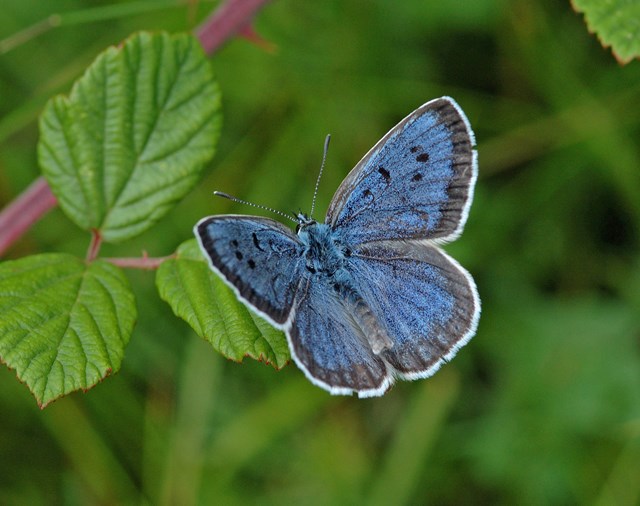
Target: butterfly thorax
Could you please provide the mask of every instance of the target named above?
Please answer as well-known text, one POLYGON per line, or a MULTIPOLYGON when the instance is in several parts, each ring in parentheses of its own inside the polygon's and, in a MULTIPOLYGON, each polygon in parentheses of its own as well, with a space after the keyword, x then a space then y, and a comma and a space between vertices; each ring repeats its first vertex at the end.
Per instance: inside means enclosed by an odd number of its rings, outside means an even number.
POLYGON ((318 223, 312 220, 308 220, 300 225, 298 231, 298 236, 305 246, 304 255, 306 262, 306 269, 313 274, 317 273, 332 276, 336 275, 344 266, 346 259, 347 253, 340 243, 335 240, 333 232, 329 225, 318 223))

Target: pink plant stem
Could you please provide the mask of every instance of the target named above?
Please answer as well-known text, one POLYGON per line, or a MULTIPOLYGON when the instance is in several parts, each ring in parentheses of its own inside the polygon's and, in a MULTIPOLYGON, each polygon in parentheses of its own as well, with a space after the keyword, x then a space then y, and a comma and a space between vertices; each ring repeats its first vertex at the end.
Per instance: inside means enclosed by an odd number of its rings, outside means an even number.
POLYGON ((55 197, 52 193, 46 181, 43 177, 39 177, 19 196, 4 209, 0 213, 0 256, 36 222, 45 214, 58 204, 55 197))
MULTIPOLYGON (((57 201, 44 178, 40 177, 17 198, 6 207, 0 211, 0 256, 36 222, 47 212, 57 205, 57 201)), ((226 41, 248 27, 253 17, 261 7, 265 5, 269 0, 228 0, 215 11, 194 32, 200 41, 206 53, 210 55, 226 41)))
POLYGON ((229 0, 223 4, 214 12, 195 30, 195 34, 198 38, 207 54, 211 54, 230 38, 247 27, 258 10, 266 4, 269 0, 229 0))
POLYGON ((94 260, 97 256, 99 252, 102 242, 102 238, 99 230, 93 229, 91 231, 92 236, 91 240, 90 245, 87 252, 86 259, 89 262, 94 260))
POLYGON ((156 269, 165 261, 169 259, 176 258, 176 254, 163 257, 149 257, 145 254, 140 258, 104 258, 104 260, 114 265, 124 268, 146 269, 151 270, 156 269))

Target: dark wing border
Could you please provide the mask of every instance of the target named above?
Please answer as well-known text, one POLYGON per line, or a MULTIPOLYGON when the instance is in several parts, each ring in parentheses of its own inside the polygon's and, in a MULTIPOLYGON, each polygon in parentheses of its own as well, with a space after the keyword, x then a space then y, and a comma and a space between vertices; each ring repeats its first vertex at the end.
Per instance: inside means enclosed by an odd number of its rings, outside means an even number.
MULTIPOLYGON (((453 155, 454 157, 466 156, 470 151, 472 160, 462 161, 460 163, 469 165, 472 171, 468 183, 462 190, 467 192, 463 206, 455 229, 445 236, 426 239, 427 241, 439 244, 451 242, 460 236, 465 226, 473 199, 475 186, 478 175, 478 165, 475 135, 465 114, 454 98, 445 96, 428 101, 402 120, 384 135, 365 155, 347 175, 333 196, 326 215, 326 222, 333 227, 349 197, 350 193, 349 189, 357 186, 357 179, 361 177, 364 169, 368 166, 370 161, 380 150, 382 146, 406 124, 425 114, 429 110, 433 110, 441 114, 446 109, 452 107, 457 116, 450 120, 449 125, 461 122, 464 128, 453 131, 453 144, 457 147, 453 155)), ((460 185, 452 185, 450 190, 461 191, 460 185)), ((422 240, 418 238, 408 240, 422 240)))
MULTIPOLYGON (((208 264, 211 269, 225 284, 231 288, 238 300, 251 310, 266 320, 275 327, 281 330, 285 330, 289 325, 295 314, 295 306, 298 294, 294 293, 292 306, 289 309, 288 313, 283 314, 276 319, 273 315, 269 314, 257 307, 256 302, 251 300, 251 295, 247 296, 241 293, 241 289, 232 281, 234 277, 232 273, 221 270, 214 262, 214 257, 217 253, 213 247, 209 238, 206 234, 201 233, 201 228, 203 228, 214 219, 229 219, 236 218, 244 220, 250 220, 267 225, 280 232, 294 243, 300 244, 298 237, 292 233, 290 229, 281 223, 271 219, 257 216, 228 214, 229 215, 216 215, 205 217, 198 221, 193 230, 200 247, 205 254, 208 264)), ((246 287, 244 291, 251 291, 250 287, 246 287)), ((222 261, 218 260, 218 264, 222 265, 222 261)), ((278 313, 274 309, 272 313, 278 313)))

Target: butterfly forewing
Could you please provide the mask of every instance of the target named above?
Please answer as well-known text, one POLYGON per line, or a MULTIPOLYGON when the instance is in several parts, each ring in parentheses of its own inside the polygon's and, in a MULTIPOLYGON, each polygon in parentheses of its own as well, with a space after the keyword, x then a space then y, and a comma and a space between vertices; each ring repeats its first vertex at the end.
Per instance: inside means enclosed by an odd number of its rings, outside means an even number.
POLYGON ((195 234, 213 269, 221 275, 236 291, 238 295, 255 309, 265 315, 274 323, 281 326, 286 322, 293 306, 296 291, 301 279, 300 269, 303 246, 297 237, 283 224, 267 218, 245 216, 223 215, 205 218, 196 225, 195 234))
POLYGON ((432 239, 443 242, 455 238, 462 230, 467 216, 477 172, 474 136, 462 111, 452 98, 443 97, 426 103, 408 116, 382 138, 356 166, 339 187, 329 207, 327 220, 346 243, 355 244, 381 240, 432 239))

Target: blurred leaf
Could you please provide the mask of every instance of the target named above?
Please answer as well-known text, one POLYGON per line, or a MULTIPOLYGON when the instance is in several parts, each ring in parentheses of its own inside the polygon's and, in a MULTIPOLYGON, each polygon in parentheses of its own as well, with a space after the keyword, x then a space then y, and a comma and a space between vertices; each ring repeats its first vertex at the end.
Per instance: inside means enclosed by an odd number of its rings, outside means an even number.
POLYGON ((611 47, 614 55, 620 63, 627 63, 640 55, 640 5, 637 1, 621 0, 572 0, 574 9, 584 14, 589 30, 596 34, 604 47, 611 47))
POLYGON ((69 97, 59 96, 49 101, 42 115, 40 123, 41 136, 38 150, 40 165, 64 212, 82 229, 98 229, 106 241, 120 241, 140 234, 168 212, 199 180, 202 167, 213 156, 221 125, 220 94, 209 64, 197 40, 190 35, 177 35, 140 33, 129 38, 121 48, 111 47, 102 53, 75 84, 69 97))
POLYGON ((422 478, 421 471, 435 440, 444 428, 445 421, 450 414, 454 402, 459 393, 459 380, 454 370, 446 369, 431 379, 417 385, 409 406, 399 415, 398 426, 385 457, 383 466, 377 478, 372 485, 368 504, 373 505, 398 504, 409 504, 413 492, 422 478))
POLYGON ((42 254, 0 264, 0 359, 15 370, 19 379, 27 384, 42 408, 59 397, 79 389, 87 390, 113 372, 118 371, 137 316, 134 298, 126 278, 119 268, 101 261, 88 264, 73 256, 65 254, 42 254))
POLYGON ((175 314, 186 321, 196 333, 210 342, 216 350, 226 357, 240 362, 246 356, 271 364, 277 369, 281 368, 291 359, 285 335, 251 312, 240 302, 232 291, 209 267, 199 248, 195 239, 184 242, 178 249, 176 258, 164 262, 158 270, 156 281, 160 295, 172 308, 175 314))

